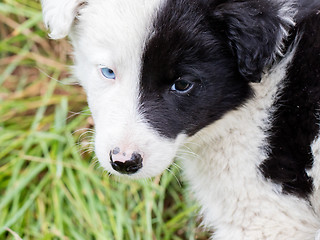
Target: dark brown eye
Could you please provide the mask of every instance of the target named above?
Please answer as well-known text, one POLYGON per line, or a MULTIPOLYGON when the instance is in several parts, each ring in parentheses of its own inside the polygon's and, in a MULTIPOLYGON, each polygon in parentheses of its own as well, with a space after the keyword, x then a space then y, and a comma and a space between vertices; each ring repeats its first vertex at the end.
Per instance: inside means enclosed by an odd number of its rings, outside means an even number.
POLYGON ((180 79, 178 80, 172 85, 170 90, 173 91, 180 93, 186 93, 190 90, 192 89, 193 85, 194 84, 190 82, 185 80, 180 79))

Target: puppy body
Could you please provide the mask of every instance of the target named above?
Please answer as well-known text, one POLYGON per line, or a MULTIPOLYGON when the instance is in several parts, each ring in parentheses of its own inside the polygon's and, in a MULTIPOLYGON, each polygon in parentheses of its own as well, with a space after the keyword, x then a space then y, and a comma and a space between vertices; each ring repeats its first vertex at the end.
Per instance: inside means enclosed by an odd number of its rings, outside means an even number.
POLYGON ((43 0, 44 19, 54 38, 61 38, 70 32, 75 54, 75 74, 88 93, 88 102, 94 118, 96 131, 95 142, 96 153, 102 166, 111 173, 136 178, 155 176, 167 168, 176 155, 180 160, 192 191, 200 203, 205 225, 215 232, 211 239, 315 239, 317 231, 320 227, 320 154, 319 128, 320 78, 319 61, 320 47, 319 2, 311 0, 290 1, 244 0, 202 0, 198 1, 186 0, 145 0, 127 1, 123 0, 67 1, 69 3, 43 0), (106 78, 102 73, 105 68, 112 70, 114 79, 106 78), (129 155, 128 162, 117 156, 118 152, 129 155), (136 156, 143 162, 131 168, 137 161, 136 156))
MULTIPOLYGON (((295 52, 294 49, 283 61, 264 76, 261 83, 252 85, 255 92, 255 98, 251 100, 243 107, 226 115, 222 119, 202 130, 189 140, 191 142, 186 146, 189 152, 191 148, 197 155, 189 158, 185 155, 181 156, 185 170, 185 174, 190 183, 190 187, 202 207, 201 213, 204 218, 205 225, 216 231, 211 239, 315 239, 315 233, 319 227, 319 207, 318 200, 319 190, 315 191, 312 196, 316 198, 311 205, 308 199, 304 200, 292 195, 283 194, 282 187, 266 180, 264 176, 257 169, 267 157, 269 152, 268 136, 266 133, 272 123, 272 117, 275 110, 273 104, 279 96, 279 88, 283 88, 286 69, 290 63, 295 52)), ((319 142, 315 141, 314 150, 318 148, 319 142)))

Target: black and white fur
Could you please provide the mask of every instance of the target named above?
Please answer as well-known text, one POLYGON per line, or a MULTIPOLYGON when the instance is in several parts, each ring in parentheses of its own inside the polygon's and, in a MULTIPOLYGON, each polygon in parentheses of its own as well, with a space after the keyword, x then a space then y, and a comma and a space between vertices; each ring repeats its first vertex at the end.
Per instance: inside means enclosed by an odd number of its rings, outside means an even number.
POLYGON ((92 0, 42 0, 45 24, 51 29, 51 38, 62 38, 69 34, 74 47, 75 63, 75 75, 86 90, 96 129, 95 146, 97 156, 102 166, 111 173, 136 178, 150 177, 159 174, 169 166, 175 157, 180 160, 191 189, 201 205, 205 225, 214 231, 212 239, 231 240, 284 239, 297 240, 320 239, 320 175, 320 151, 319 128, 320 96, 320 2, 315 0, 92 0), (114 72, 116 79, 108 79, 101 74, 101 69, 106 67, 114 72))

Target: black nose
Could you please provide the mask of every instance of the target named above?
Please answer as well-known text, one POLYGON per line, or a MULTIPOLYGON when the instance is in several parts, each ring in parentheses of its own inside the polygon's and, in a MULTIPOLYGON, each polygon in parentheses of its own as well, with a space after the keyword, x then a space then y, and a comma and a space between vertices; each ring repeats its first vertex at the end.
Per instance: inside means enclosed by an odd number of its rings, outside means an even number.
POLYGON ((132 153, 130 160, 125 161, 123 162, 117 161, 113 161, 113 155, 111 150, 110 155, 110 159, 112 168, 118 172, 124 174, 133 174, 137 172, 143 166, 142 161, 143 159, 139 153, 135 152, 132 153))

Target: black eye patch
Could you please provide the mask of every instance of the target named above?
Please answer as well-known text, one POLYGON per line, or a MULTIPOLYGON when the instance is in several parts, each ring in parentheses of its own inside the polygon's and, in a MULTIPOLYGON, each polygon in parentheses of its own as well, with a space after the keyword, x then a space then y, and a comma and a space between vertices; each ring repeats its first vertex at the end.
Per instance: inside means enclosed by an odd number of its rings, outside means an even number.
POLYGON ((142 60, 140 87, 140 110, 149 124, 163 136, 174 139, 180 133, 191 135, 220 118, 227 112, 243 104, 251 95, 251 89, 247 81, 243 80, 237 69, 237 64, 224 39, 219 38, 214 35, 206 22, 205 18, 198 8, 192 5, 177 4, 173 1, 169 1, 165 8, 158 15, 154 23, 155 33, 146 44, 142 60))

